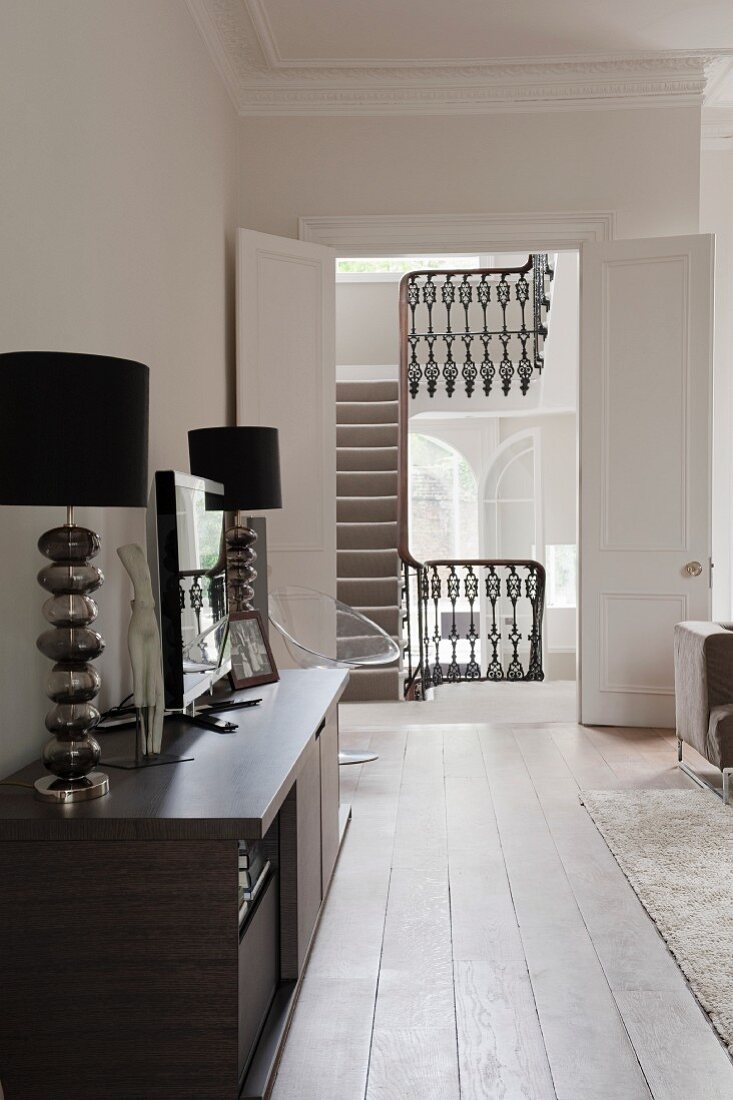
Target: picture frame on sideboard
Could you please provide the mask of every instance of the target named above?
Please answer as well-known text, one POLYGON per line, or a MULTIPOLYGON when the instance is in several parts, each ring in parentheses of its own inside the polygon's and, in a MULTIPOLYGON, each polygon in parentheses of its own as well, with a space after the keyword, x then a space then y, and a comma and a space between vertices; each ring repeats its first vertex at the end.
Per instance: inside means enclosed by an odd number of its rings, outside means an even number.
POLYGON ((279 681, 279 673, 267 637, 260 612, 256 610, 229 612, 229 634, 231 669, 230 678, 233 689, 241 689, 279 681))

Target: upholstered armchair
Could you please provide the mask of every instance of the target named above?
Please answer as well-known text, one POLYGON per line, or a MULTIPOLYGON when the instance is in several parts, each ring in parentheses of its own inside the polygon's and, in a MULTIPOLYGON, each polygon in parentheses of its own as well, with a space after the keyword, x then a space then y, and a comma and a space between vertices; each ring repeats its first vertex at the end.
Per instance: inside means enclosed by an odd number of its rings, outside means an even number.
POLYGON ((733 772, 733 624, 688 621, 677 624, 674 631, 676 725, 679 765, 688 775, 701 785, 709 786, 682 759, 683 742, 688 743, 723 773, 723 800, 727 805, 730 794, 730 779, 733 772))

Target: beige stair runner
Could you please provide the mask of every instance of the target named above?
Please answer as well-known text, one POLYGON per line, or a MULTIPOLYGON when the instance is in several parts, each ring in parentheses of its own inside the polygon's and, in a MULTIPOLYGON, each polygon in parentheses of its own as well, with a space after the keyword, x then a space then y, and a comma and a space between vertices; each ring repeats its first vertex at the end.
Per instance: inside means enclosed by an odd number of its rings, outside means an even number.
MULTIPOLYGON (((338 599, 364 613, 399 642, 400 632, 400 575, 397 548, 397 468, 398 382, 366 382, 341 382, 337 384, 337 518, 338 599)), ((349 701, 399 700, 401 675, 397 664, 353 671, 345 698, 349 701)))

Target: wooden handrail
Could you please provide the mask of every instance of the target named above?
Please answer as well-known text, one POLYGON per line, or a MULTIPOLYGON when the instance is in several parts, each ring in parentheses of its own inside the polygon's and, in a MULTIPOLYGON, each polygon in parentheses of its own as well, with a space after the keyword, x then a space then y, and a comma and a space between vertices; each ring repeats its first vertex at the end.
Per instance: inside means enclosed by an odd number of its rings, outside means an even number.
POLYGON ((541 574, 545 575, 545 567, 539 562, 533 559, 486 559, 482 558, 476 559, 457 558, 453 559, 439 559, 429 560, 423 563, 423 567, 429 568, 436 567, 449 567, 457 565, 475 567, 519 567, 536 568, 541 574))

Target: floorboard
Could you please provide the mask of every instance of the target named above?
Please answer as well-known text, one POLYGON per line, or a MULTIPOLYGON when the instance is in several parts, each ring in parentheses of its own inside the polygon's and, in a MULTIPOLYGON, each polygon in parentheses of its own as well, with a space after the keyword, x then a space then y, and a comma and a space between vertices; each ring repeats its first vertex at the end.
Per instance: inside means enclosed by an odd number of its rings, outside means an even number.
POLYGON ((619 869, 613 856, 580 802, 580 790, 553 738, 547 738, 541 729, 515 731, 515 735, 571 888, 611 990, 672 990, 682 993, 686 988, 684 978, 633 890, 619 869))
POLYGON ((689 991, 667 992, 629 991, 619 995, 619 1003, 631 1038, 639 1054, 654 1096, 668 1100, 727 1100, 733 1095, 731 1080, 731 1062, 689 991))
POLYGON ((517 1100, 555 1100, 555 1093, 536 1012, 533 989, 527 973, 512 973, 511 969, 480 961, 456 962, 456 994, 461 1092, 462 1100, 493 1100, 497 1097, 511 1097, 517 1100))
MULTIPOLYGON (((658 934, 580 802, 581 789, 692 786, 676 766, 674 731, 579 727, 573 721, 568 685, 532 694, 533 685, 500 685, 505 691, 486 691, 487 685, 465 685, 435 704, 356 704, 343 707, 342 742, 345 747, 371 747, 380 759, 341 771, 342 789, 354 812, 311 954, 271 1100, 647 1100, 719 1100, 733 1095, 733 1066, 658 934)), ((706 769, 693 750, 685 751, 692 765, 706 769)))
POLYGON ((392 873, 384 933, 375 1018, 375 1029, 427 1029, 454 1026, 455 1007, 454 1002, 448 878, 445 867, 435 870, 409 870, 397 867, 392 873))
POLYGON ((455 1031, 451 1028, 374 1029, 371 1064, 366 1100, 460 1100, 460 1092, 455 1031))
POLYGON ((650 1093, 566 874, 518 745, 511 730, 486 729, 480 734, 511 887, 555 1089, 560 1100, 608 1100, 648 1098, 650 1093))
MULTIPOLYGON (((485 1100, 490 1097, 553 1099, 555 1095, 501 845, 482 757, 479 778, 446 778, 451 916, 461 1089, 463 1100, 485 1100)), ((445 733, 446 746, 452 735, 445 733)))

